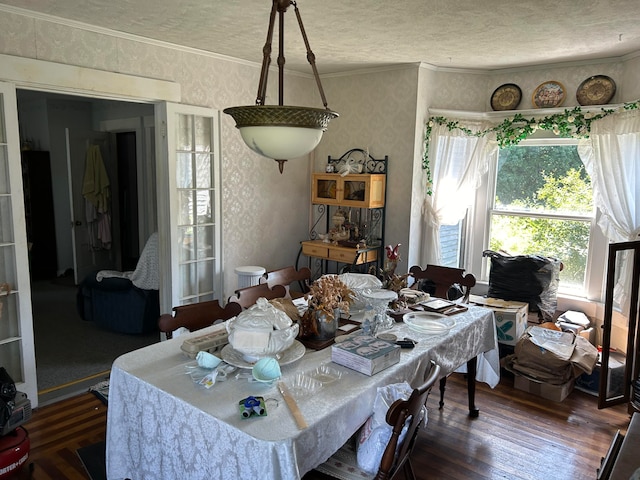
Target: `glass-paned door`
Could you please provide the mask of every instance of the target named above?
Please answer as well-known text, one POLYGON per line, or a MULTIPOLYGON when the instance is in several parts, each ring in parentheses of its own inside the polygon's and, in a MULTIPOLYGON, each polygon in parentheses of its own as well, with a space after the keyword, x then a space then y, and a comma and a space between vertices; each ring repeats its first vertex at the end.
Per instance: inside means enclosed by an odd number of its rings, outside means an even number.
POLYGON ((18 390, 27 394, 34 409, 37 405, 37 388, 29 271, 21 165, 15 88, 12 84, 0 83, 0 367, 4 367, 7 372, 15 383, 18 390))
POLYGON ((170 266, 170 271, 162 273, 164 283, 161 288, 161 309, 168 312, 174 306, 215 299, 223 301, 221 243, 220 177, 219 112, 213 109, 162 103, 156 107, 160 145, 158 151, 163 151, 158 166, 158 202, 160 239, 168 239, 168 245, 160 247, 161 253, 170 258, 170 262, 161 262, 161 269, 170 266))

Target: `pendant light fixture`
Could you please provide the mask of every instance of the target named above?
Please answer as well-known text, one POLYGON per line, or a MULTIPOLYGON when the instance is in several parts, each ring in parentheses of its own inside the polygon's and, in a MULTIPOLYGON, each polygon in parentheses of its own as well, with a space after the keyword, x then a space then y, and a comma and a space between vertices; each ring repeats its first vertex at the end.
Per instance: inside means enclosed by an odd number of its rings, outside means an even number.
POLYGON ((255 105, 225 108, 223 112, 233 117, 244 141, 251 150, 265 157, 276 160, 279 165, 279 172, 283 172, 284 164, 288 159, 300 157, 309 153, 318 145, 330 120, 338 116, 336 112, 331 111, 328 107, 315 63, 315 56, 311 50, 296 2, 292 0, 273 0, 266 42, 263 51, 263 60, 255 105), (290 5, 293 5, 307 52, 307 58, 311 67, 325 109, 284 105, 284 14, 290 5), (279 99, 278 105, 265 105, 265 101, 268 72, 271 61, 272 42, 276 13, 279 18, 279 52, 277 61, 279 73, 278 85, 279 99))

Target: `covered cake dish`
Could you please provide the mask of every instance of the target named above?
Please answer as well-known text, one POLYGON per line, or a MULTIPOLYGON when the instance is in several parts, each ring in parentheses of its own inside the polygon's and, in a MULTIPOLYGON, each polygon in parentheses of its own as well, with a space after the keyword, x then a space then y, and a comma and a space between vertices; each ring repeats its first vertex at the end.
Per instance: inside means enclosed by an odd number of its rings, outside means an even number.
POLYGON ((264 357, 275 357, 281 352, 289 348, 293 343, 299 332, 299 325, 295 323, 282 311, 273 306, 264 298, 259 298, 255 305, 243 311, 236 317, 226 322, 226 328, 229 335, 229 342, 233 349, 243 354, 245 360, 252 362, 264 357))
POLYGON ((337 276, 347 285, 347 287, 354 292, 354 297, 350 309, 351 313, 363 312, 367 304, 367 298, 365 298, 363 294, 366 289, 382 289, 382 281, 373 275, 369 274, 352 273, 348 272, 337 276))

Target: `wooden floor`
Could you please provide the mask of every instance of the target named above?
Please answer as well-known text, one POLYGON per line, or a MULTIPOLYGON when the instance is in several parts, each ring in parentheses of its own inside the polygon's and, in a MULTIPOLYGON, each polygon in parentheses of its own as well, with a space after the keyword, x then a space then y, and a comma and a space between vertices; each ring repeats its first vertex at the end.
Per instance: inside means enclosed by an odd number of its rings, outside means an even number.
POLYGON ((29 434, 31 449, 29 461, 32 471, 26 465, 20 473, 18 479, 51 480, 81 480, 90 479, 85 470, 77 454, 77 449, 105 440, 107 407, 90 392, 82 395, 48 405, 34 410, 31 419, 23 425, 29 434))
MULTIPOLYGON (((415 472, 418 479, 499 479, 558 480, 595 479, 597 469, 617 429, 626 430, 629 418, 625 405, 603 410, 597 410, 596 398, 575 389, 563 403, 555 403, 515 389, 511 378, 505 377, 494 391, 479 383, 476 403, 480 410, 480 417, 472 420, 467 416, 466 387, 462 375, 454 375, 449 378, 444 410, 437 410, 437 389, 429 399, 428 426, 421 433, 412 457, 415 472)), ((31 420, 24 425, 30 434, 31 452, 29 461, 33 468, 31 476, 28 468, 23 469, 19 478, 31 478, 36 480, 63 479, 88 479, 75 450, 105 439, 106 407, 92 394, 88 393, 34 410, 31 420)), ((311 471, 304 480, 326 478, 311 471)))

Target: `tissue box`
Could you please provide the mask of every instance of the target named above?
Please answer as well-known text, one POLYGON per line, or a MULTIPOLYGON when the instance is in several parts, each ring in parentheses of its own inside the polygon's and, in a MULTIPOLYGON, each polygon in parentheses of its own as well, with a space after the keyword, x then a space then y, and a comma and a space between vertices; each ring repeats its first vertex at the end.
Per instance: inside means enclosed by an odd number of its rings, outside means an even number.
POLYGON ((392 342, 371 336, 367 335, 353 335, 346 340, 332 345, 331 360, 334 362, 370 376, 400 361, 400 346, 392 342))
POLYGON ((492 309, 494 312, 496 324, 498 342, 506 345, 515 346, 515 345, 526 329, 528 316, 528 303, 523 302, 511 301, 475 295, 470 295, 470 303, 483 306, 492 309))

